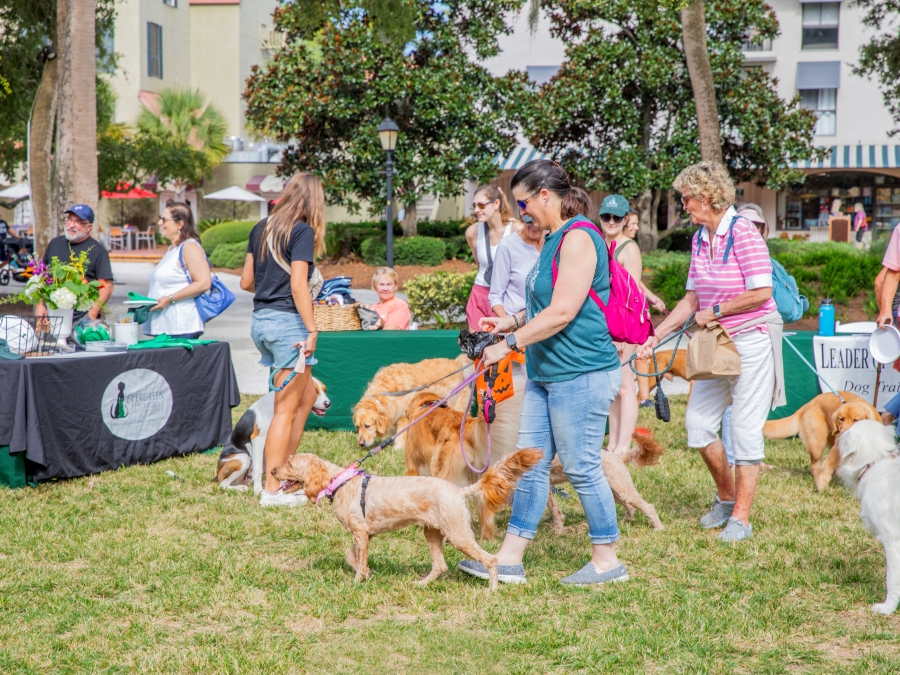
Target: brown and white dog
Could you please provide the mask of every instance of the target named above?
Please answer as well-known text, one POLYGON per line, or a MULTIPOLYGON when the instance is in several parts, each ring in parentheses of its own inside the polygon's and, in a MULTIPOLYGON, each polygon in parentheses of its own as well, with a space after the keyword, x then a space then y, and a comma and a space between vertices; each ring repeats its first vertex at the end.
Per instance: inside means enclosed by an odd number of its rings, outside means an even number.
POLYGON ((828 486, 840 460, 838 452, 830 452, 823 461, 823 456, 828 449, 833 447, 837 436, 860 420, 881 420, 875 408, 861 397, 846 391, 839 391, 846 404, 832 393, 824 393, 817 396, 798 410, 790 417, 766 422, 763 428, 763 434, 766 439, 784 439, 799 435, 810 456, 812 473, 816 489, 822 491, 828 486))
MULTIPOLYGON (((254 403, 242 416, 234 428, 228 440, 223 447, 218 461, 215 480, 221 488, 248 490, 251 481, 256 494, 261 492, 265 468, 264 463, 264 448, 269 427, 274 416, 274 392, 269 392, 254 403)), ((326 393, 325 385, 313 376, 310 381, 317 391, 317 398, 312 409, 313 414, 320 417, 324 416, 331 403, 326 393)))
POLYGON ((872 604, 871 611, 887 615, 894 613, 900 603, 900 460, 897 449, 894 428, 873 421, 861 420, 839 436, 837 447, 841 460, 838 473, 845 486, 859 498, 861 503, 861 517, 865 526, 874 533, 883 546, 886 559, 886 598, 883 603, 872 604))
MULTIPOLYGON (((387 438, 408 423, 405 413, 411 399, 417 392, 400 396, 386 396, 382 392, 393 393, 407 391, 430 383, 466 365, 474 365, 464 354, 454 359, 434 358, 412 364, 400 363, 386 366, 378 370, 353 411, 353 421, 356 428, 358 444, 362 447, 370 447, 379 439, 387 438)), ((464 380, 472 371, 467 369, 436 382, 425 390, 444 397, 464 380)), ((461 412, 466 404, 465 396, 461 394, 450 401, 450 406, 461 412)), ((399 450, 404 447, 406 439, 404 434, 397 439, 394 444, 399 450)))
MULTIPOLYGON (((347 562, 356 572, 355 580, 359 582, 369 577, 368 546, 370 537, 414 525, 422 525, 432 558, 432 570, 419 583, 425 585, 448 570, 442 551, 444 539, 463 553, 484 565, 489 570, 490 590, 496 590, 498 585, 498 567, 496 557, 483 550, 476 542, 471 526, 471 516, 467 507, 467 499, 477 497, 496 510, 510 498, 520 477, 540 460, 542 452, 525 448, 510 455, 489 470, 473 485, 462 488, 435 477, 393 477, 371 476, 364 494, 362 488, 364 477, 356 476, 340 487, 333 497, 333 511, 340 522, 353 536, 353 545, 346 557, 347 562)), ((344 469, 312 454, 299 453, 288 462, 272 470, 272 476, 281 481, 288 481, 284 488, 285 493, 303 489, 310 502, 344 469)))

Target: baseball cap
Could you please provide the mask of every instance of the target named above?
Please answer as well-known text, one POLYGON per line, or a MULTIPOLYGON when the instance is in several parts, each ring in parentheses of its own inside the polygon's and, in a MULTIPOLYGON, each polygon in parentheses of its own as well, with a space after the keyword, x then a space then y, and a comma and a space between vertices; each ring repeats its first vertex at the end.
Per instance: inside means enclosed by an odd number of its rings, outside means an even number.
POLYGON ((89 221, 90 223, 94 223, 94 212, 87 204, 76 204, 64 212, 67 213, 71 213, 77 216, 78 218, 89 221))
POLYGON ((604 198, 599 211, 599 215, 608 214, 623 217, 630 211, 629 201, 622 196, 617 194, 613 194, 604 198))

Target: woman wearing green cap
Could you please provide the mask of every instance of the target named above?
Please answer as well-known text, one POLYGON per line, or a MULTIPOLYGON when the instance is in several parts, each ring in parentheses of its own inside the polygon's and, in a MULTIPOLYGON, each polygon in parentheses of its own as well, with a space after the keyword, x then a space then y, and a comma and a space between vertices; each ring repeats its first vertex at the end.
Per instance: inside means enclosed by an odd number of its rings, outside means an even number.
MULTIPOLYGON (((636 426, 639 410, 634 377, 627 363, 638 346, 624 343, 614 343, 618 351, 622 367, 622 383, 617 396, 610 409, 609 422, 609 441, 607 450, 616 453, 624 453, 630 449, 632 442, 632 435, 636 426)), ((613 258, 623 266, 639 284, 642 270, 642 260, 640 251, 634 240, 625 233, 625 226, 630 209, 628 201, 622 195, 612 194, 603 199, 599 213, 600 225, 607 246, 612 250, 613 258)))

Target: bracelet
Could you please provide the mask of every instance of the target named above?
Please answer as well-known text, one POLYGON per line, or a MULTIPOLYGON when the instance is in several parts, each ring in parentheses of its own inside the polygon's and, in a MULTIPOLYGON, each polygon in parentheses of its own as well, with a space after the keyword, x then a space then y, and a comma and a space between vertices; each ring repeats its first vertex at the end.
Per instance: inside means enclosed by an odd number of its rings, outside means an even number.
POLYGON ((174 294, 170 294, 169 297, 172 305, 176 303, 175 297, 174 299, 174 294))
POLYGON ((320 332, 316 329, 317 330, 307 331, 308 335, 309 334, 317 333, 320 332))
POLYGON ((518 319, 516 314, 514 314, 513 317, 515 326, 513 332, 514 332, 519 329, 518 319))

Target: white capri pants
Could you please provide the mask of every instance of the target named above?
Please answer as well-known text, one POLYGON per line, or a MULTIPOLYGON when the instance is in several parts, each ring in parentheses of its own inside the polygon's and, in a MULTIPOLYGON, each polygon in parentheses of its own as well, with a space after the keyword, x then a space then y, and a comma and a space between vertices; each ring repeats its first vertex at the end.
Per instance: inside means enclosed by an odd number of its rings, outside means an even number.
POLYGON ((773 350, 770 335, 759 330, 750 330, 733 338, 740 356, 742 374, 738 376, 694 382, 686 413, 685 424, 687 430, 688 446, 692 448, 704 448, 716 441, 724 413, 728 405, 732 405, 731 434, 736 465, 750 465, 760 463, 764 457, 764 442, 762 430, 772 404, 775 382, 775 367, 773 350))

